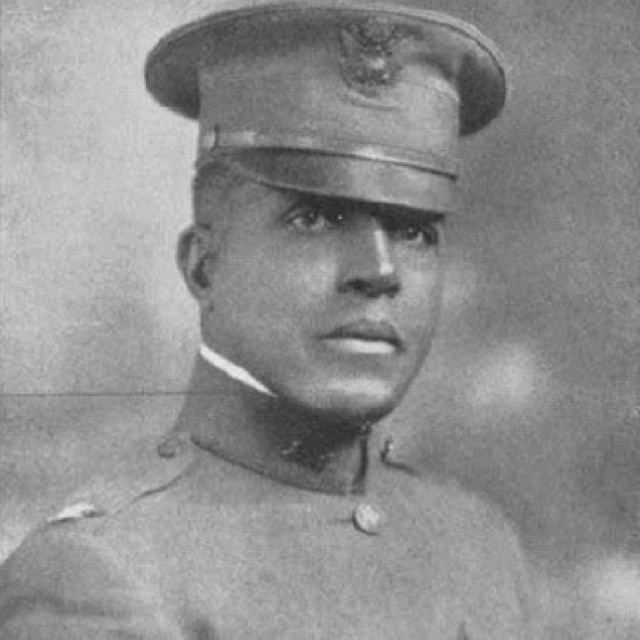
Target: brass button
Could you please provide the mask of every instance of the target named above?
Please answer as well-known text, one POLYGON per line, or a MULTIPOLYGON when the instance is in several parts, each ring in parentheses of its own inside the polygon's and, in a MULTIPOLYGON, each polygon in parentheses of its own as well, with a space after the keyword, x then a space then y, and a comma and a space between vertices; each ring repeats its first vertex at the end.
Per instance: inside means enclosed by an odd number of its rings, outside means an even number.
POLYGON ((378 535, 383 524, 384 520, 384 515, 378 508, 366 503, 361 503, 354 509, 353 516, 353 521, 358 530, 369 535, 378 535))
POLYGON ((160 443, 157 448, 157 452, 160 457, 169 459, 175 457, 179 451, 180 447, 180 442, 178 438, 174 437, 169 437, 160 443))

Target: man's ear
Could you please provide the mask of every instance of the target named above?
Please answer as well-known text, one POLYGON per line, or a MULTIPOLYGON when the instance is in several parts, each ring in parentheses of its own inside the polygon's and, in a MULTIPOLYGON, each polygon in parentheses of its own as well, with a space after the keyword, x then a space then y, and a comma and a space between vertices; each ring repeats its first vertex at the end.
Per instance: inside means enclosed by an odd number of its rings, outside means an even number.
POLYGON ((210 291, 210 283, 207 268, 217 252, 217 244, 214 239, 211 230, 197 225, 193 225, 182 232, 178 241, 176 257, 177 263, 189 290, 197 300, 202 300, 207 297, 210 291))

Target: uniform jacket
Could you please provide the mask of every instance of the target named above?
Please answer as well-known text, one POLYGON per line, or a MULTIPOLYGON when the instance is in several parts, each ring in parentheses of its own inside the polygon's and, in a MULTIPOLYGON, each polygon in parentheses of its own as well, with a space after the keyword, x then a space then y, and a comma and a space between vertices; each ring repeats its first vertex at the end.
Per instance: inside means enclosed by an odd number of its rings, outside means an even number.
POLYGON ((0 569, 0 637, 4 640, 199 640, 300 639, 353 640, 516 640, 527 637, 526 574, 516 536, 498 510, 448 481, 421 477, 380 443, 375 432, 364 430, 335 448, 324 437, 300 427, 294 412, 282 409, 275 400, 209 371, 206 387, 194 385, 173 433, 161 440, 147 439, 130 452, 109 478, 101 478, 69 502, 61 512, 37 528, 0 569))

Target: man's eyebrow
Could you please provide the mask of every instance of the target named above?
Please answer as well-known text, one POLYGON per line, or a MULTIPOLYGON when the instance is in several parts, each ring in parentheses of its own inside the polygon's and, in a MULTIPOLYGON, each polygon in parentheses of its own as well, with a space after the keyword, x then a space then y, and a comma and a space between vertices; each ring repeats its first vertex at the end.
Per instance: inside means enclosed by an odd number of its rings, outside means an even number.
POLYGON ((363 211, 381 219, 391 221, 395 220, 417 225, 428 223, 443 223, 447 215, 440 211, 401 206, 401 205, 367 201, 363 200, 337 197, 291 190, 281 190, 289 200, 288 209, 304 204, 315 206, 325 209, 337 208, 347 214, 359 211, 363 211))
POLYGON ((375 215, 385 220, 394 221, 399 221, 406 223, 418 225, 428 223, 443 223, 447 216, 442 212, 425 209, 417 209, 406 207, 399 207, 395 205, 386 205, 382 204, 377 207, 375 215))

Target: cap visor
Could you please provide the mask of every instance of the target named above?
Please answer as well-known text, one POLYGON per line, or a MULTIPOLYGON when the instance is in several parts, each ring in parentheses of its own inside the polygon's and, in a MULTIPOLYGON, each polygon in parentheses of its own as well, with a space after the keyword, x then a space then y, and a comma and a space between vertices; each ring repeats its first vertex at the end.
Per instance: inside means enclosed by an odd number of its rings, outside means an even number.
MULTIPOLYGON (((300 191, 326 196, 337 197, 394 205, 431 212, 444 213, 455 213, 459 211, 459 197, 455 180, 450 176, 413 167, 358 158, 286 149, 219 150, 209 156, 211 160, 222 159, 252 180, 275 187, 300 191)), ((206 165, 206 157, 199 162, 200 166, 206 165)))

